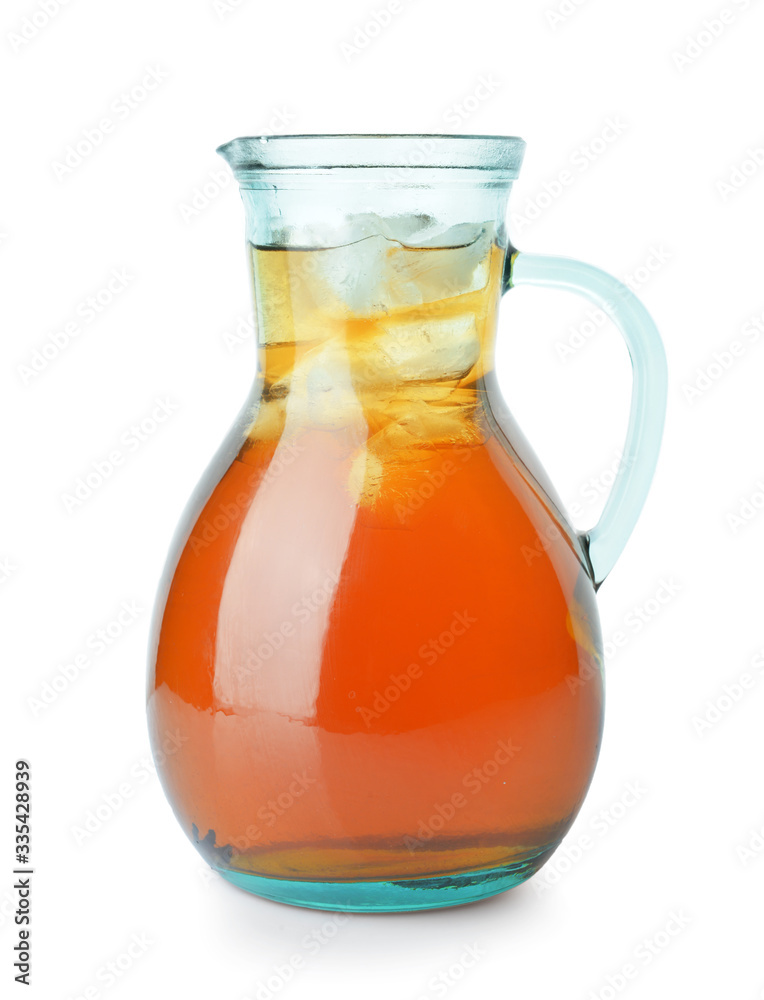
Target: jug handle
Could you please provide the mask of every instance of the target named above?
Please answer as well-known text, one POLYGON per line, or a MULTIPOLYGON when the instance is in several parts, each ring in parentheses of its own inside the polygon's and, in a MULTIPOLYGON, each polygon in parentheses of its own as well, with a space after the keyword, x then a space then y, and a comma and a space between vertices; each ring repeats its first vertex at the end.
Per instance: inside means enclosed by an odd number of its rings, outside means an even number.
POLYGON ((667 370, 665 352, 657 329, 647 310, 634 293, 620 281, 598 268, 569 258, 512 251, 508 261, 505 290, 518 285, 538 286, 574 292, 599 306, 615 323, 627 344, 632 364, 633 380, 629 421, 623 457, 615 482, 596 526, 581 537, 588 555, 595 589, 599 587, 610 572, 625 546, 643 507, 656 466, 664 424, 667 395, 667 370))

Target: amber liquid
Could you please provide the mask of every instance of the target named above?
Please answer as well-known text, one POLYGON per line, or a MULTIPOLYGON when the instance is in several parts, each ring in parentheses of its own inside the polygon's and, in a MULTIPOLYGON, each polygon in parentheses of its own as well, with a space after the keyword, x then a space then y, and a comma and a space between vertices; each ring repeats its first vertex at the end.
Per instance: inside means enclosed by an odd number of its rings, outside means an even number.
POLYGON ((600 642, 590 582, 576 537, 512 445, 491 370, 504 251, 490 238, 482 244, 443 250, 411 250, 396 244, 326 250, 250 249, 260 342, 260 374, 245 423, 235 429, 170 562, 155 633, 156 667, 149 689, 150 729, 163 783, 181 824, 213 864, 244 873, 305 880, 395 880, 542 863, 570 826, 589 784, 599 747, 602 710, 600 642), (388 278, 370 289, 343 284, 343 256, 350 248, 388 278), (171 753, 161 749, 173 732, 184 740, 171 753))

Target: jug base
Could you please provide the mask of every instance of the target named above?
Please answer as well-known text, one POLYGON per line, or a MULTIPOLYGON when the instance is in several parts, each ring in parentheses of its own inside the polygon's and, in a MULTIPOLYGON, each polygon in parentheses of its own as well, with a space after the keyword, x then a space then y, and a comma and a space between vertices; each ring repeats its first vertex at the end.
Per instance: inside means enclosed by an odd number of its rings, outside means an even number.
POLYGON ((219 868, 215 869, 223 878, 242 889, 264 898, 279 902, 313 909, 348 912, 398 912, 463 905, 502 893, 524 882, 538 871, 554 849, 547 847, 538 854, 515 864, 487 870, 453 874, 444 876, 391 881, 332 882, 304 881, 267 877, 219 868))

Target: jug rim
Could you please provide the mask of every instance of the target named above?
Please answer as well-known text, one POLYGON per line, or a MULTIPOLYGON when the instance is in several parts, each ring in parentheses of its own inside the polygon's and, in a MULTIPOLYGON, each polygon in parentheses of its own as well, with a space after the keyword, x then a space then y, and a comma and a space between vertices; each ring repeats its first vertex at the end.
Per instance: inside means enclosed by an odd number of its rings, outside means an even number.
POLYGON ((416 170, 421 168, 455 170, 478 170, 498 174, 507 179, 515 179, 518 175, 526 144, 522 138, 514 136, 422 133, 372 134, 330 134, 260 135, 238 137, 219 146, 216 151, 225 158, 236 175, 264 171, 317 171, 371 168, 416 170))

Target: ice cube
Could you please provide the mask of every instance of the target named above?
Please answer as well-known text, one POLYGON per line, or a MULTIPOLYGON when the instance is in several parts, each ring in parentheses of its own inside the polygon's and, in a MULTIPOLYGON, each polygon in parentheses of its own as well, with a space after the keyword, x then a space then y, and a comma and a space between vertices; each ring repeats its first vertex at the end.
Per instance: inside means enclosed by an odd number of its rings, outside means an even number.
POLYGON ((316 311, 337 313, 346 310, 357 316, 365 316, 454 297, 484 288, 488 284, 493 229, 491 225, 459 225, 443 232, 433 232, 431 227, 422 228, 422 217, 415 216, 386 219, 370 216, 357 224, 353 232, 365 234, 355 241, 327 249, 300 251, 292 258, 289 277, 295 322, 298 327, 303 327, 311 313, 316 311))
POLYGON ((384 476, 384 467, 379 457, 375 454, 364 444, 357 451, 351 464, 348 480, 348 490, 355 503, 362 505, 372 505, 377 498, 381 490, 384 476))
POLYGON ((348 354, 342 342, 329 342, 307 351, 296 364, 292 372, 274 386, 274 390, 282 385, 289 390, 286 399, 286 424, 285 431, 287 435, 305 426, 312 426, 327 430, 343 428, 353 424, 365 425, 362 405, 356 393, 351 376, 348 354))
POLYGON ((386 410, 387 423, 369 439, 369 448, 384 461, 396 453, 419 452, 448 444, 466 446, 474 445, 481 441, 481 430, 473 418, 474 406, 437 406, 418 399, 407 399, 403 397, 390 404, 386 410))
POLYGON ((489 280, 491 240, 487 233, 483 233, 468 245, 446 248, 425 247, 416 249, 404 247, 390 251, 384 262, 384 272, 380 277, 382 296, 387 308, 391 309, 445 300, 485 288, 489 280))
POLYGON ((467 313, 443 318, 429 318, 425 316, 414 320, 393 319, 379 321, 380 333, 374 338, 374 346, 381 356, 377 366, 371 367, 371 371, 377 370, 381 380, 386 373, 390 378, 402 381, 450 381, 463 379, 479 360, 481 344, 474 314, 467 313))
POLYGON ((410 248, 453 248, 466 246, 475 242, 485 233, 494 234, 495 226, 493 222, 461 223, 454 225, 446 225, 435 217, 422 213, 404 213, 393 216, 382 216, 372 213, 358 213, 347 216, 344 227, 332 232, 331 237, 325 232, 321 234, 321 242, 316 246, 338 246, 355 242, 367 237, 380 235, 389 241, 410 248))

